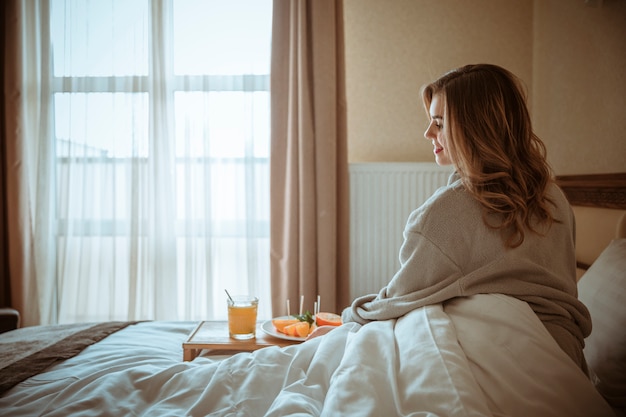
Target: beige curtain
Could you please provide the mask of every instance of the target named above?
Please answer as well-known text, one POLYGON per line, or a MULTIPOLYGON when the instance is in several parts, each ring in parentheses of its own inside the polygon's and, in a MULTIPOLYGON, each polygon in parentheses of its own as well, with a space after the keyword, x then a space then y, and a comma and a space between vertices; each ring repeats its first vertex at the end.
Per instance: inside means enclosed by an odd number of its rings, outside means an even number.
POLYGON ((338 312, 349 304, 349 236, 348 223, 349 201, 347 162, 343 27, 342 0, 274 0, 271 81, 272 128, 270 169, 271 175, 271 258, 272 312, 274 316, 286 314, 286 300, 290 300, 292 314, 299 309, 300 297, 304 296, 304 310, 312 311, 317 296, 321 296, 321 310, 338 312))
POLYGON ((37 25, 30 19, 24 27, 18 24, 26 6, 36 9, 34 16, 45 15, 48 11, 46 2, 22 2, 18 0, 2 1, 1 9, 2 77, 2 103, 0 109, 1 126, 0 149, 1 212, 0 231, 2 239, 0 245, 0 259, 2 266, 0 279, 2 292, 0 302, 5 306, 10 306, 20 310, 22 325, 42 324, 42 315, 49 316, 54 304, 55 295, 49 288, 41 284, 41 274, 37 274, 37 266, 48 263, 45 247, 49 245, 46 231, 49 227, 48 221, 33 216, 35 206, 46 206, 49 190, 34 180, 40 171, 49 169, 49 164, 37 153, 41 146, 45 146, 51 142, 44 139, 38 146, 26 147, 26 141, 33 136, 40 136, 50 128, 47 100, 35 100, 35 117, 28 122, 24 117, 27 96, 40 97, 47 86, 43 83, 27 86, 22 75, 27 71, 40 73, 42 63, 49 57, 43 47, 24 54, 19 52, 25 33, 40 40, 48 38, 43 32, 31 30, 37 25), (41 229, 42 239, 33 239, 35 229, 41 229))
POLYGON ((0 47, 0 76, 2 83, 0 88, 2 92, 2 100, 0 103, 0 307, 11 306, 11 293, 9 259, 9 244, 8 227, 9 227, 7 215, 9 202, 7 192, 7 140, 8 136, 7 125, 9 115, 7 112, 7 90, 6 85, 7 73, 11 69, 7 67, 11 59, 8 38, 11 27, 11 20, 15 20, 14 13, 15 6, 12 1, 0 2, 0 47))

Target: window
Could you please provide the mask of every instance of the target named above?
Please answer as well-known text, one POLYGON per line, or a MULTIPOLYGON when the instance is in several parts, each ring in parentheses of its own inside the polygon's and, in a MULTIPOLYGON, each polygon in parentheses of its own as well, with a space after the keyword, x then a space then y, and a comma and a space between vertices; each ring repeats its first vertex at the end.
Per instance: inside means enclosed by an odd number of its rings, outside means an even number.
POLYGON ((225 293, 254 293, 260 297, 259 317, 270 317, 269 262, 269 83, 271 20, 271 0, 186 0, 164 1, 132 0, 51 0, 52 80, 56 166, 55 174, 57 270, 59 322, 122 319, 226 319, 225 293))

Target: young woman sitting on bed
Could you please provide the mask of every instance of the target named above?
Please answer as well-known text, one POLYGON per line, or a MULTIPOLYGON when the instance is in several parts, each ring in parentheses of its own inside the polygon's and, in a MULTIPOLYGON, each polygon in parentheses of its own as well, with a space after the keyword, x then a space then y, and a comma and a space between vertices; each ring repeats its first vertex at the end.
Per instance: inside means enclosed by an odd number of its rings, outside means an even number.
MULTIPOLYGON (((563 350, 587 373, 587 368, 583 354, 584 338, 591 332, 591 320, 587 308, 577 299, 573 213, 562 191, 554 184, 546 158, 545 146, 533 131, 521 83, 512 73, 497 65, 469 65, 453 70, 423 88, 423 100, 430 122, 424 136, 433 143, 436 162, 440 165, 454 165, 455 171, 448 183, 410 215, 404 231, 405 240, 400 250, 400 268, 388 285, 378 293, 357 298, 342 314, 344 322, 354 321, 359 323, 400 317, 417 308, 459 297, 485 293, 499 293, 515 297, 528 303, 563 350)), ((328 332, 329 328, 319 328, 311 337, 328 332)))

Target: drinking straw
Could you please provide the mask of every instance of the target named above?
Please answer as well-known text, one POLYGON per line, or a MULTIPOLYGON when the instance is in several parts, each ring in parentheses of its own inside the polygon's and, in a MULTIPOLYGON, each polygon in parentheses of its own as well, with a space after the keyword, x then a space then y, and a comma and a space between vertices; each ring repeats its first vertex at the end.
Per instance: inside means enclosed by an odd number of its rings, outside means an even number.
POLYGON ((299 315, 302 315, 302 313, 304 297, 305 296, 301 295, 300 302, 299 315))
POLYGON ((317 312, 314 314, 318 314, 321 310, 321 299, 319 294, 317 297, 317 312))
POLYGON ((233 304, 234 302, 234 301, 232 297, 230 295, 226 289, 225 290, 225 291, 228 297, 233 304))
POLYGON ((287 316, 290 316, 290 303, 289 299, 286 300, 287 308, 287 316))

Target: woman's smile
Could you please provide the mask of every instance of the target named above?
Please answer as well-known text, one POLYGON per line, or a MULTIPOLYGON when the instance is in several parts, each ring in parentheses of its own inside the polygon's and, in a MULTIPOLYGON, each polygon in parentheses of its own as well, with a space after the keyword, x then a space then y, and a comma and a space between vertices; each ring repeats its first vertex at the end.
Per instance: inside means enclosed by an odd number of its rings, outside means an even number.
POLYGON ((445 111, 444 100, 436 93, 432 98, 429 111, 430 118, 430 122, 428 127, 424 134, 425 137, 430 140, 434 147, 433 152, 435 156, 435 160, 438 165, 443 166, 452 164, 452 161, 446 147, 447 139, 444 127, 444 115, 445 111))

